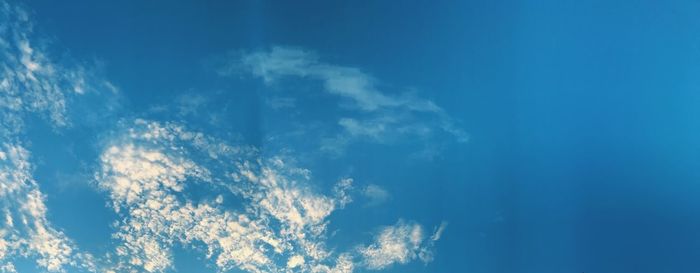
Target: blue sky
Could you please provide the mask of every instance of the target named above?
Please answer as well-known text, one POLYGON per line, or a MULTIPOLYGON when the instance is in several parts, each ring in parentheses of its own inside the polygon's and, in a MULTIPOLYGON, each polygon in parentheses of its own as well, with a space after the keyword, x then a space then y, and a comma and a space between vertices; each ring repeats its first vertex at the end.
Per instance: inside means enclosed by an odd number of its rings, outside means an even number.
POLYGON ((608 1, 406 1, 401 3, 369 1, 336 2, 196 1, 42 1, 0 1, 0 272, 523 272, 697 272, 700 267, 700 208, 699 89, 700 4, 692 1, 642 1, 631 3, 608 1))

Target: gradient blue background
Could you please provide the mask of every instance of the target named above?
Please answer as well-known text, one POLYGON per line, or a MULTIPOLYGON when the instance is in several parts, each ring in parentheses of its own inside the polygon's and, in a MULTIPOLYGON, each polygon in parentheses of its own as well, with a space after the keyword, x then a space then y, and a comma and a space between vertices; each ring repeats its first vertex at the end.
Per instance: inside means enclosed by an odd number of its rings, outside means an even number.
MULTIPOLYGON (((264 88, 258 79, 221 79, 212 72, 212 61, 230 50, 253 50, 281 44, 313 49, 331 63, 357 67, 387 83, 417 88, 422 96, 433 100, 461 123, 471 137, 469 144, 450 144, 435 160, 406 160, 413 147, 361 144, 340 158, 304 162, 319 177, 334 178, 352 165, 354 179, 383 185, 392 195, 391 201, 373 209, 340 211, 331 218, 332 226, 361 237, 378 225, 393 224, 397 213, 431 227, 445 220, 450 223, 442 239, 437 243, 435 260, 428 265, 394 266, 384 272, 502 272, 575 273, 700 272, 700 28, 700 1, 400 1, 144 1, 58 1, 38 0, 25 3, 34 13, 39 32, 48 33, 74 57, 102 62, 104 72, 125 94, 124 108, 136 116, 149 116, 148 107, 168 102, 183 93, 219 94, 219 101, 237 109, 237 115, 227 117, 227 131, 238 132, 245 142, 259 144, 266 131, 260 124, 272 116, 258 107, 260 98, 252 91, 264 88)), ((95 128, 77 127, 59 134, 39 123, 30 127, 34 156, 40 159, 35 176, 48 196, 49 218, 80 246, 96 253, 109 251, 109 224, 117 218, 104 204, 106 199, 79 176, 98 156, 93 146, 95 128), (55 146, 68 147, 76 153, 63 152, 55 146), (62 183, 47 183, 63 176, 62 183)), ((177 272, 214 272, 187 250, 179 249, 175 256, 177 272)), ((352 242, 355 238, 333 238, 352 242)))

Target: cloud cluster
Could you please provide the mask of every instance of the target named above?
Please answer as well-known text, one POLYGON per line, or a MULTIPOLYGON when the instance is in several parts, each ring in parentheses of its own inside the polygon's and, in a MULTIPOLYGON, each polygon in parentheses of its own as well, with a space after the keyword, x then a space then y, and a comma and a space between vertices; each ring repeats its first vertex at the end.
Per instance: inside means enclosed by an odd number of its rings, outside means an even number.
MULTIPOLYGON (((93 272, 163 272, 173 268, 173 248, 190 247, 198 250, 221 271, 239 269, 254 273, 265 272, 349 273, 357 268, 380 269, 395 263, 406 263, 414 259, 430 260, 432 244, 440 235, 424 238, 421 225, 399 222, 386 237, 383 230, 369 246, 356 245, 339 250, 327 245, 329 217, 336 210, 345 208, 351 201, 352 178, 341 178, 329 189, 314 189, 311 171, 293 165, 294 160, 283 156, 267 156, 255 147, 233 145, 199 132, 188 131, 184 126, 174 123, 139 120, 122 122, 104 141, 95 176, 95 186, 108 196, 110 206, 120 218, 114 227, 115 251, 103 257, 95 257, 83 251, 57 227, 49 221, 45 195, 33 175, 33 168, 24 130, 28 116, 39 116, 56 128, 69 127, 75 116, 93 112, 82 98, 102 98, 98 90, 113 94, 117 88, 93 74, 92 69, 52 58, 43 44, 36 44, 30 17, 24 10, 0 0, 0 137, 0 272, 16 272, 15 261, 21 258, 33 260, 43 271, 62 272, 80 269, 93 272), (189 190, 195 187, 217 193, 215 197, 195 197, 189 190), (420 231, 420 236, 408 238, 403 235, 407 225, 420 231), (225 205, 229 199, 240 201, 240 209, 225 205), (392 254, 396 247, 408 248, 400 255, 392 254)), ((374 115, 372 119, 342 118, 338 122, 345 132, 337 138, 358 137, 385 139, 389 129, 417 133, 416 125, 398 125, 403 118, 393 112, 410 111, 443 115, 441 110, 428 101, 405 96, 390 96, 377 92, 372 81, 359 70, 322 64, 303 51, 297 59, 280 59, 280 64, 262 68, 257 75, 271 81, 281 76, 306 76, 322 80, 329 93, 346 98, 354 103, 353 108, 374 115)), ((280 109, 295 107, 296 99, 269 101, 280 109)), ((197 110, 198 103, 182 104, 181 113, 185 115, 197 110)), ((101 101, 100 105, 114 106, 111 101, 101 101)), ((254 58, 246 62, 249 66, 257 62, 254 58)))
POLYGON ((335 154, 342 153, 347 145, 359 140, 382 143, 389 143, 404 139, 418 138, 425 140, 435 140, 440 133, 450 135, 459 142, 468 142, 468 136, 444 110, 432 101, 407 93, 392 94, 380 91, 378 87, 378 81, 358 68, 336 65, 323 62, 315 53, 297 48, 275 46, 269 50, 252 52, 237 56, 235 60, 220 69, 220 74, 225 75, 248 73, 260 78, 269 86, 288 78, 299 78, 320 81, 326 94, 341 98, 340 106, 347 111, 338 117, 335 126, 341 131, 333 136, 326 136, 321 141, 321 149, 335 154))
POLYGON ((3 1, 0 5, 0 53, 2 57, 0 63, 0 114, 3 122, 0 128, 0 135, 4 137, 19 133, 22 129, 24 115, 29 112, 34 112, 46 117, 54 124, 61 126, 67 123, 65 116, 65 90, 70 89, 76 90, 81 80, 72 81, 77 77, 76 73, 61 73, 56 71, 55 64, 49 61, 43 52, 34 48, 29 37, 32 33, 32 25, 26 12, 3 1))
POLYGON ((44 48, 33 43, 35 39, 30 17, 26 11, 1 0, 0 5, 0 198, 0 211, 3 215, 0 225, 0 272, 15 272, 13 261, 17 256, 35 259, 38 266, 48 271, 55 272, 64 271, 67 266, 80 267, 87 270, 95 270, 91 255, 78 251, 74 243, 48 221, 44 195, 32 175, 33 168, 30 162, 30 153, 23 144, 25 120, 32 114, 39 116, 50 122, 53 127, 63 127, 69 125, 66 106, 72 98, 86 93, 93 80, 85 68, 81 66, 65 66, 51 59, 44 48))
MULTIPOLYGON (((336 210, 345 207, 351 200, 349 192, 352 186, 352 178, 341 179, 325 194, 310 190, 311 171, 291 165, 281 157, 263 157, 254 147, 235 147, 200 133, 188 131, 178 124, 136 120, 109 141, 101 157, 102 168, 96 175, 99 187, 109 194, 113 208, 122 218, 114 235, 120 242, 116 250, 118 258, 111 270, 115 272, 135 272, 141 269, 151 272, 163 272, 173 266, 172 250, 175 245, 188 246, 204 245, 205 253, 221 271, 237 268, 252 272, 308 272, 349 273, 359 264, 371 269, 377 269, 374 255, 366 255, 375 249, 375 245, 338 252, 326 246, 328 217, 336 210), (187 190, 198 186, 212 189, 216 192, 226 192, 244 203, 242 209, 234 210, 222 205, 224 197, 220 195, 213 199, 194 199, 186 194, 187 190)), ((424 244, 430 240, 416 237, 412 240, 421 247, 412 251, 430 252, 430 247, 424 244)), ((398 262, 405 263, 419 256, 408 254, 398 262)), ((414 224, 414 229, 423 230, 419 225, 414 224)), ((383 241, 374 244, 384 245, 383 241)))
POLYGON ((29 152, 20 145, 4 143, 0 147, 0 196, 3 220, 0 224, 0 272, 14 272, 13 258, 16 254, 25 257, 35 257, 38 266, 52 272, 61 272, 68 265, 94 271, 94 264, 90 255, 77 251, 74 243, 59 230, 52 226, 47 219, 47 211, 44 194, 40 191, 37 183, 32 177, 32 169, 29 159, 29 152))
POLYGON ((376 237, 374 243, 368 246, 360 248, 359 251, 364 258, 364 263, 368 269, 378 270, 386 268, 396 263, 403 264, 415 259, 419 259, 424 262, 430 262, 433 258, 432 247, 435 241, 439 239, 446 225, 444 222, 429 238, 425 238, 422 226, 414 223, 408 223, 401 220, 394 225, 383 228, 376 237))
MULTIPOLYGON (((27 12, 23 9, 3 1, 0 4, 0 118, 0 137, 6 139, 20 134, 24 126, 24 121, 28 114, 35 114, 49 121, 53 126, 60 127, 69 125, 70 121, 68 117, 67 105, 77 98, 89 94, 94 96, 95 90, 108 90, 116 93, 116 88, 110 83, 95 75, 95 68, 77 64, 72 64, 69 60, 57 61, 49 56, 45 44, 36 44, 32 41, 39 40, 34 33, 33 25, 27 12)), ((103 106, 112 107, 104 102, 103 106)))

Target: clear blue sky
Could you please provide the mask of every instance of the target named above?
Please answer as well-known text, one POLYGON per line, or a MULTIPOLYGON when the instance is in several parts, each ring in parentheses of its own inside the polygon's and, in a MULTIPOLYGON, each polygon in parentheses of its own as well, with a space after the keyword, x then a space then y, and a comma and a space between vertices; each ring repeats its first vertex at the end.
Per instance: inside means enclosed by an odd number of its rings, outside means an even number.
POLYGON ((109 272, 364 272, 585 273, 700 272, 700 136, 700 4, 696 1, 390 1, 57 1, 0 1, 0 216, 0 272, 109 272))

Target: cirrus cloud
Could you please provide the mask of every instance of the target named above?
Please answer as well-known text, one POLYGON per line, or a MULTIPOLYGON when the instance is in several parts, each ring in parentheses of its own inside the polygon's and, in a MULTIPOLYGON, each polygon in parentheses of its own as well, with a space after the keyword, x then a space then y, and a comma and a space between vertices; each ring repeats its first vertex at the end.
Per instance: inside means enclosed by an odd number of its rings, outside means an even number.
MULTIPOLYGON (((319 141, 320 150, 337 155, 342 154, 347 146, 356 142, 393 143, 419 138, 422 142, 435 142, 447 136, 458 142, 468 142, 469 136, 447 112, 432 101, 407 92, 388 92, 380 90, 378 80, 358 68, 332 64, 323 61, 315 52, 293 47, 276 46, 269 49, 234 55, 233 59, 219 69, 219 74, 225 76, 248 74, 261 79, 268 86, 277 86, 284 89, 284 80, 291 78, 322 82, 322 92, 330 96, 339 98, 340 102, 334 110, 342 109, 335 118, 336 123, 326 125, 335 133, 324 135, 319 141)), ((334 115, 332 111, 325 111, 325 115, 334 115)), ((296 105, 302 106, 298 98, 296 105)), ((308 107, 318 107, 318 105, 308 105, 308 107)), ((292 95, 291 90, 284 90, 292 95)), ((305 96, 298 92, 297 96, 305 96)))

